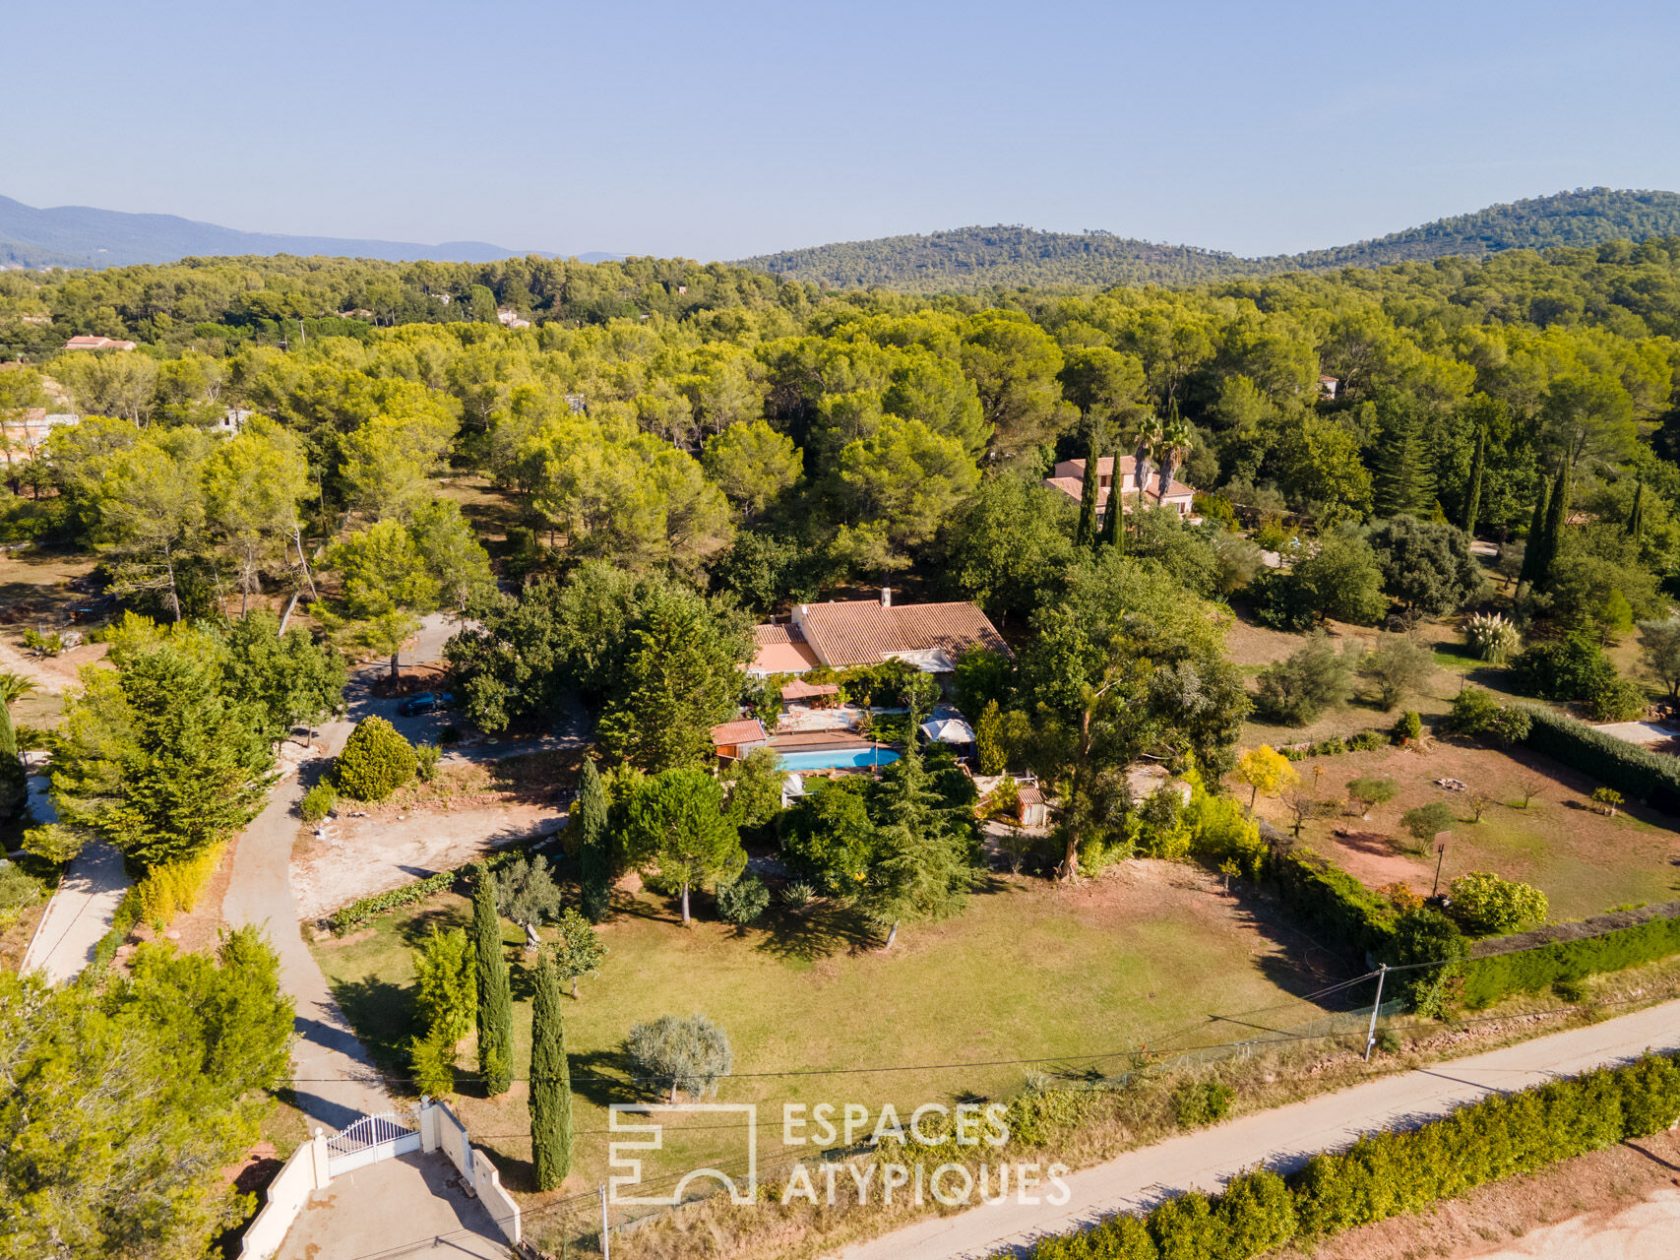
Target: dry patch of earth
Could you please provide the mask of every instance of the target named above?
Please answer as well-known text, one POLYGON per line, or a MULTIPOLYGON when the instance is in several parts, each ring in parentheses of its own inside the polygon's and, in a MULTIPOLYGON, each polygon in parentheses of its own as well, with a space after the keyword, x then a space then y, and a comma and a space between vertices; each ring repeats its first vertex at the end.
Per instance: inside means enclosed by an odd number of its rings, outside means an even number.
MULTIPOLYGON (((1671 1131, 1565 1162, 1538 1174, 1507 1179, 1425 1212, 1399 1217, 1355 1230, 1314 1246, 1310 1260, 1428 1260, 1435 1257, 1467 1260, 1666 1260, 1680 1250, 1680 1132, 1671 1131)), ((1290 1248, 1276 1254, 1275 1260, 1307 1260, 1308 1253, 1290 1248)))

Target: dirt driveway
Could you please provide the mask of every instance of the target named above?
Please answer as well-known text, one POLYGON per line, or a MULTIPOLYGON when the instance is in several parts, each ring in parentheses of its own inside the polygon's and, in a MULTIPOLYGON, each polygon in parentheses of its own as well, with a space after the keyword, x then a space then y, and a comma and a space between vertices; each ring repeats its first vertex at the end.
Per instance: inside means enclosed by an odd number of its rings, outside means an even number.
POLYGON ((518 804, 425 811, 391 817, 334 817, 315 835, 298 843, 292 857, 291 880, 301 921, 317 920, 350 901, 408 883, 431 874, 465 865, 483 854, 533 835, 548 835, 562 827, 566 816, 564 807, 532 804, 518 804))

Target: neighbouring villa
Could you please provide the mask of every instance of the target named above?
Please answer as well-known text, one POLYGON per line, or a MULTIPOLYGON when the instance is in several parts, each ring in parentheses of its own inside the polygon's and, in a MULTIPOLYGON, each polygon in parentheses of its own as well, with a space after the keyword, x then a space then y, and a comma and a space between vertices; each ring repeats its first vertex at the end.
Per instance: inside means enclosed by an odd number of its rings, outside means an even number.
MULTIPOLYGON (((1158 464, 1144 460, 1142 497, 1145 507, 1171 508, 1182 518, 1192 517, 1195 490, 1173 478, 1163 487, 1158 464)), ((1044 484, 1078 502, 1082 499, 1086 459, 1076 458, 1058 462, 1044 484)), ((1132 455, 1119 456, 1122 510, 1129 513, 1135 508, 1139 497, 1136 458, 1132 455)), ((1115 457, 1105 455, 1098 460, 1098 517, 1105 516, 1114 481, 1115 457)))

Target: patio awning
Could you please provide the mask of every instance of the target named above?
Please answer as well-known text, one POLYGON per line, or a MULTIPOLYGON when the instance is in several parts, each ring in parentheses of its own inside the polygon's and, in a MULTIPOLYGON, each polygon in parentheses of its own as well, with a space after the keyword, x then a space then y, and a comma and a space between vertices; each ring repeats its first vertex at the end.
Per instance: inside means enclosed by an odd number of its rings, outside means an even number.
POLYGON ((930 740, 959 745, 975 743, 975 732, 966 721, 959 718, 936 718, 922 723, 920 729, 930 740))

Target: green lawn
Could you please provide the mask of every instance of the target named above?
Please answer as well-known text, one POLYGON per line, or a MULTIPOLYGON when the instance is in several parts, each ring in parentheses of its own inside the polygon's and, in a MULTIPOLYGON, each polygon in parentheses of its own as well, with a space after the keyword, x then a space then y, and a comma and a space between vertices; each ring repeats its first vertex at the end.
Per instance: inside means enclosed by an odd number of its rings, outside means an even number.
MULTIPOLYGON (((999 879, 952 922, 906 927, 892 953, 884 955, 848 918, 817 913, 742 934, 711 920, 680 928, 662 899, 639 895, 602 930, 610 954, 604 973, 585 981, 580 1002, 568 1005, 568 1039, 579 1102, 579 1167, 566 1189, 592 1188, 604 1175, 604 1106, 637 1098, 616 1052, 631 1024, 663 1014, 704 1013, 727 1028, 738 1072, 962 1064, 1098 1052, 1149 1043, 1193 1044, 1228 1039, 1230 1029, 1207 1031, 1207 1015, 1291 1003, 1276 1019, 1306 1020, 1313 1009, 1289 996, 1319 984, 1289 954, 1258 917, 1198 870, 1159 863, 1132 863, 1115 875, 1069 892, 1027 879, 999 879)), ((342 941, 322 941, 315 950, 348 1016, 385 1062, 397 1064, 410 1029, 411 944, 433 923, 465 924, 469 905, 448 893, 342 941)), ((733 1080, 723 1086, 722 1101, 892 1104, 905 1110, 967 1094, 1012 1094, 1032 1068, 1002 1065, 733 1080)), ((516 1191, 528 1185, 525 1088, 519 1083, 499 1100, 465 1097, 459 1105, 475 1139, 493 1154, 516 1191)), ((674 1140, 671 1159, 729 1158, 737 1135, 695 1132, 674 1140)), ((517 1075, 524 1073, 529 1050, 528 979, 521 964, 515 968, 517 1075)), ((780 1157, 778 1133, 760 1141, 761 1160, 780 1157)), ((522 958, 510 927, 510 957, 522 958)))

